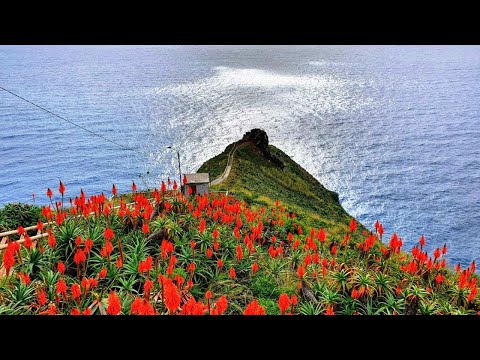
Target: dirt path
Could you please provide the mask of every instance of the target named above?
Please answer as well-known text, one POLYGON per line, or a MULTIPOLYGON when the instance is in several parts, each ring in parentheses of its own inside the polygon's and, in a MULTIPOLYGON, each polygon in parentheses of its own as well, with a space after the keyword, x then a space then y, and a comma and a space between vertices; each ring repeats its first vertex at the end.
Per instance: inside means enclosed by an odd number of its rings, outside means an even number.
POLYGON ((233 147, 228 156, 227 166, 226 167, 222 175, 214 180, 209 184, 212 186, 217 185, 221 183, 226 180, 231 170, 232 165, 233 161, 233 155, 235 151, 237 148, 237 143, 235 143, 233 147))

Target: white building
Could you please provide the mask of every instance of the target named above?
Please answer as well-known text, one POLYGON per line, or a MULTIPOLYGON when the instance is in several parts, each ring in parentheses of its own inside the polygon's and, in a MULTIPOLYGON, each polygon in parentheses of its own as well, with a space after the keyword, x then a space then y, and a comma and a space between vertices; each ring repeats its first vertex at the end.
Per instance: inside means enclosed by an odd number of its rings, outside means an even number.
POLYGON ((192 174, 185 174, 187 181, 185 185, 184 191, 185 195, 188 195, 188 189, 191 188, 192 190, 192 194, 199 194, 201 195, 205 193, 208 194, 209 192, 209 173, 194 173, 192 174))

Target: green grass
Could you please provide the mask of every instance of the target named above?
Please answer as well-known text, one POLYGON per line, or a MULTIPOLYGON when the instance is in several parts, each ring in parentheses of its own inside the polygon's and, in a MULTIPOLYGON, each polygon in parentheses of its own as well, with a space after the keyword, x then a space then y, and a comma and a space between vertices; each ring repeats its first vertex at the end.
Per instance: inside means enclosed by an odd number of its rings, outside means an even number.
MULTIPOLYGON (((290 211, 297 214, 296 222, 306 229, 312 227, 324 227, 329 229, 329 234, 333 236, 343 235, 348 228, 351 217, 340 204, 336 193, 327 189, 317 180, 281 150, 271 145, 269 146, 270 152, 280 158, 285 165, 284 169, 278 168, 264 157, 255 146, 248 142, 243 142, 235 152, 231 172, 226 181, 221 184, 212 187, 213 190, 227 190, 235 196, 244 200, 251 206, 272 206, 277 199, 290 211)), ((204 163, 197 171, 202 172, 215 168, 215 174, 222 174, 221 166, 226 164, 231 144, 225 151, 204 163)), ((366 230, 359 223, 359 230, 366 230)), ((211 175, 212 179, 216 177, 211 175)))
POLYGON ((226 167, 228 158, 228 154, 232 148, 233 144, 229 144, 223 152, 204 163, 197 172, 205 172, 209 173, 210 182, 217 178, 222 174, 226 167))
MULTIPOLYGON (((41 207, 33 205, 21 203, 10 203, 4 205, 0 210, 0 232, 12 230, 16 230, 18 226, 28 227, 36 224, 41 214, 41 207)), ((30 231, 28 235, 34 235, 37 231, 30 231)), ((19 236, 12 236, 13 239, 17 239, 19 236)))

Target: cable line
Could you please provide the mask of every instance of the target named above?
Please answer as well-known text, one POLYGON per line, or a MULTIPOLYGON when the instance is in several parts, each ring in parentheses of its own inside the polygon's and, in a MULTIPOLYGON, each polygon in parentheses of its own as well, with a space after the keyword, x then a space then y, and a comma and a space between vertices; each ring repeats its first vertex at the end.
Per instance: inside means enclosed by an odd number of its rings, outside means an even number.
MULTIPOLYGON (((125 150, 132 151, 142 156, 151 156, 151 154, 146 152, 134 149, 130 147, 125 146, 117 142, 106 137, 91 130, 72 121, 53 112, 27 99, 1 86, 0 85, 0 90, 7 92, 16 97, 44 111, 52 115, 73 125, 89 133, 113 144, 125 150)), ((150 171, 151 170, 147 170, 146 175, 151 176, 150 171)), ((139 176, 145 184, 145 181, 142 176, 142 174, 139 175, 139 176)))
POLYGON ((79 128, 105 140, 118 146, 125 150, 128 150, 140 153, 136 150, 118 143, 102 135, 88 129, 72 121, 52 112, 52 111, 48 110, 41 106, 36 104, 29 100, 24 98, 21 96, 5 88, 0 86, 0 89, 11 94, 20 99, 31 104, 32 105, 46 112, 79 128))

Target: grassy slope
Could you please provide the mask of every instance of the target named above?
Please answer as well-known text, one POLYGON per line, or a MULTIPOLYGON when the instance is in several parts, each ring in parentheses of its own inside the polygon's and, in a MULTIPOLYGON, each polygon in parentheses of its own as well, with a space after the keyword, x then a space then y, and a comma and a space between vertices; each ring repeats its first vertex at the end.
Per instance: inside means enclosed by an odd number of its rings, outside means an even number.
MULTIPOLYGON (((291 159, 286 154, 276 147, 269 145, 270 152, 278 156, 286 166, 282 171, 266 159, 252 143, 243 143, 235 153, 232 169, 229 178, 223 183, 214 187, 215 190, 228 190, 232 195, 245 200, 253 207, 258 206, 272 206, 277 198, 288 210, 297 213, 297 223, 303 226, 306 233, 312 228, 324 227, 330 241, 341 239, 348 230, 351 217, 342 207, 335 192, 330 191, 298 164, 291 159)), ((424 302, 437 308, 431 304, 443 303, 445 307, 444 313, 449 313, 451 304, 455 304, 451 309, 455 309, 456 301, 461 302, 453 294, 463 292, 462 298, 468 293, 454 285, 458 277, 454 272, 447 268, 444 272, 448 278, 447 282, 451 288, 445 292, 434 295, 424 302)), ((403 252, 392 257, 391 268, 382 270, 397 281, 404 282, 408 276, 398 269, 401 264, 407 264, 412 258, 411 254, 403 252)), ((210 168, 218 168, 227 163, 227 158, 230 146, 225 151, 204 163, 198 171, 206 171, 210 168)), ((369 274, 370 264, 359 258, 348 263, 359 273, 369 274)), ((361 224, 357 222, 357 230, 353 237, 354 242, 363 241, 362 233, 367 229, 361 224)), ((434 286, 432 274, 426 283, 419 285, 423 292, 427 284, 434 286)), ((344 260, 350 256, 357 257, 361 253, 354 249, 344 260)), ((272 286, 267 280, 262 286, 268 288, 272 286)), ((428 313, 428 305, 425 310, 421 313, 428 313)), ((285 288, 291 287, 291 284, 285 284, 285 288)))
MULTIPOLYGON (((253 207, 267 206, 267 211, 252 222, 242 213, 241 235, 235 239, 233 229, 236 223, 225 223, 204 209, 201 216, 206 222, 206 230, 200 233, 199 226, 200 219, 193 216, 193 210, 199 203, 199 199, 191 196, 189 204, 174 200, 177 210, 163 213, 150 223, 148 233, 161 232, 161 236, 148 240, 140 227, 143 209, 135 217, 110 214, 108 223, 104 213, 94 218, 70 218, 53 228, 57 245, 51 246, 44 243, 44 251, 29 251, 22 246, 22 261, 15 264, 14 273, 28 272, 33 283, 24 286, 17 274, 0 279, 0 314, 28 314, 42 312, 50 305, 33 306, 37 301, 36 289, 43 288, 48 294, 51 304, 55 301, 56 282, 61 273, 51 271, 59 259, 67 265, 65 278, 69 287, 79 281, 73 255, 77 235, 93 240, 92 254, 85 271, 84 277, 96 277, 102 267, 108 268, 106 278, 99 281, 98 287, 77 305, 83 310, 100 296, 105 306, 111 289, 115 289, 122 300, 122 313, 130 314, 133 299, 141 294, 146 275, 139 272, 139 261, 150 255, 155 259, 159 259, 159 240, 165 236, 172 241, 177 262, 173 273, 187 279, 188 267, 195 261, 195 285, 190 293, 198 300, 204 299, 207 288, 212 291, 214 300, 225 294, 229 303, 228 314, 241 314, 251 300, 257 299, 269 314, 279 314, 278 300, 281 293, 297 294, 300 299, 294 313, 311 314, 325 313, 329 307, 339 314, 416 314, 473 314, 480 310, 480 301, 467 301, 471 287, 477 289, 478 277, 468 277, 469 286, 459 287, 460 275, 446 269, 432 269, 427 271, 424 265, 412 274, 401 268, 409 264, 412 256, 403 252, 385 255, 386 246, 376 241, 372 249, 364 252, 358 247, 365 239, 361 225, 348 244, 338 246, 333 253, 331 245, 347 232, 351 217, 341 207, 334 192, 329 191, 284 153, 272 146, 270 148, 286 165, 282 171, 265 159, 251 143, 244 143, 235 154, 232 171, 227 181, 216 188, 226 189, 237 198, 246 200, 253 207), (270 226, 270 221, 276 210, 274 205, 276 198, 289 210, 299 214, 295 220, 304 227, 304 235, 294 235, 299 245, 286 245, 281 256, 272 256, 267 249, 279 247, 278 243, 285 241, 288 232, 293 232, 292 220, 283 215, 284 225, 270 226), (105 226, 110 226, 123 244, 125 259, 121 266, 116 264, 121 254, 114 240, 111 260, 101 255, 105 226), (260 218, 264 225, 262 236, 265 242, 256 242, 253 253, 247 252, 243 239, 260 218), (309 249, 306 239, 311 227, 325 227, 328 236, 325 244, 318 244, 318 251, 309 249), (219 248, 207 256, 207 248, 212 248, 214 227, 219 231, 219 248), (305 264, 306 271, 300 283, 297 271, 301 263, 305 264), (318 261, 306 264, 307 257, 314 253, 319 255, 318 261), (196 243, 195 259, 191 247, 192 238, 196 243), (305 288, 309 289, 314 298, 302 294, 305 288), (243 258, 238 259, 238 246, 243 249, 243 258), (254 262, 258 264, 258 272, 254 273, 251 269, 254 262), (220 257, 224 262, 222 270, 217 270, 220 257), (436 279, 441 274, 446 276, 440 285, 436 279), (232 278, 228 269, 237 271, 232 278), (132 217, 138 226, 132 226, 132 217), (279 240, 274 244, 273 235, 279 240)), ((210 171, 213 179, 223 171, 230 147, 226 151, 202 165, 199 171, 210 171)), ((57 305, 60 313, 69 313, 78 303, 69 298, 57 305)), ((154 277, 166 273, 167 261, 160 261, 159 269, 153 269, 154 277)), ((122 198, 128 203, 133 196, 125 193, 122 198)), ((157 310, 164 314, 165 306, 157 304, 157 310)), ((160 291, 158 281, 153 291, 160 291)), ((231 212, 225 207, 222 211, 231 212)))
MULTIPOLYGON (((269 147, 270 151, 279 157, 286 166, 282 171, 264 157, 255 146, 250 143, 243 143, 235 152, 232 168, 228 179, 220 185, 211 187, 215 190, 227 190, 234 195, 245 200, 251 205, 272 206, 277 198, 289 211, 297 213, 297 222, 307 229, 311 227, 324 227, 331 236, 342 236, 347 230, 351 218, 339 203, 337 194, 327 189, 317 180, 281 150, 271 145, 269 147)), ((208 172, 209 168, 214 169, 211 173, 211 178, 215 179, 223 171, 231 144, 222 153, 207 161, 199 168, 197 172, 208 172)))

